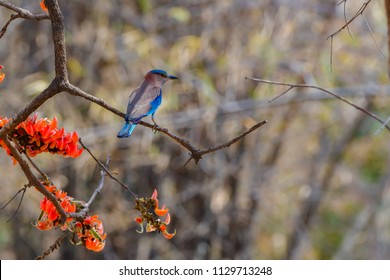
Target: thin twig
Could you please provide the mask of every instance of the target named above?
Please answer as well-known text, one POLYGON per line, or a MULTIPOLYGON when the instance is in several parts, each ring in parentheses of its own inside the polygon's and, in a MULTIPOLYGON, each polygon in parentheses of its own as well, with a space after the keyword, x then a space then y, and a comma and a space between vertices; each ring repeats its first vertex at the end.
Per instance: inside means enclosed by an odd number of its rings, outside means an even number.
MULTIPOLYGON (((104 185, 104 181, 106 173, 103 169, 101 172, 101 178, 97 188, 95 190, 91 196, 89 200, 86 205, 89 207, 96 197, 101 191, 104 185)), ((110 156, 108 156, 105 164, 105 168, 109 168, 108 167, 110 160, 110 156)))
POLYGON ((79 142, 82 146, 90 155, 95 161, 104 171, 108 176, 119 184, 121 185, 121 187, 128 191, 135 199, 138 199, 138 197, 128 186, 121 182, 114 176, 111 173, 93 154, 84 144, 80 137, 79 142))
POLYGON ((4 209, 16 198, 19 193, 25 190, 26 186, 30 186, 29 185, 25 185, 24 187, 14 194, 15 195, 11 197, 4 205, 0 207, 0 210, 3 210, 4 209))
POLYGON ((242 139, 247 135, 255 130, 259 128, 267 123, 267 119, 263 121, 259 122, 238 136, 232 139, 227 142, 217 146, 203 150, 198 150, 194 153, 190 154, 191 158, 185 163, 187 164, 192 158, 194 159, 196 163, 201 159, 203 155, 211 153, 228 147, 242 139))
POLYGON ((34 14, 27 10, 17 6, 11 3, 5 2, 7 1, 0 0, 0 6, 2 6, 11 10, 12 10, 17 13, 20 17, 25 19, 37 21, 49 19, 49 15, 45 13, 35 14, 34 14))
MULTIPOLYGON (((346 0, 343 0, 337 4, 338 5, 342 5, 340 4, 344 3, 343 8, 343 14, 345 23, 347 23, 346 9, 346 5, 347 1, 346 0)), ((346 27, 351 38, 353 38, 353 37, 349 28, 349 25, 346 26, 348 27, 346 27)))
POLYGON ((9 222, 15 217, 19 210, 23 200, 25 194, 27 189, 27 187, 30 187, 27 185, 26 184, 22 190, 22 195, 19 202, 17 207, 13 215, 6 221, 8 223, 9 222))
POLYGON ((11 22, 17 18, 20 18, 20 15, 18 14, 13 14, 9 17, 11 18, 3 25, 3 27, 0 32, 0 40, 3 37, 6 32, 8 27, 11 22))
POLYGON ((343 30, 348 27, 350 23, 354 21, 359 15, 363 15, 362 14, 367 7, 371 1, 372 0, 368 0, 368 1, 362 4, 362 5, 352 18, 348 21, 341 27, 333 33, 327 37, 327 39, 331 38, 335 36, 343 30))
POLYGON ((288 88, 288 89, 282 92, 282 93, 275 97, 270 100, 269 99, 269 103, 271 103, 277 99, 281 97, 295 87, 291 86, 289 87, 288 88))
POLYGON ((40 174, 44 180, 49 180, 49 178, 47 174, 46 174, 41 170, 40 169, 34 162, 31 158, 27 153, 24 153, 24 154, 30 163, 37 172, 40 173, 40 174))
MULTIPOLYGON (((350 23, 353 22, 360 14, 364 19, 363 13, 366 8, 371 1, 372 0, 368 0, 368 1, 362 4, 362 5, 352 18, 348 21, 347 22, 346 16, 346 12, 345 14, 346 8, 346 1, 341 1, 338 5, 344 2, 344 14, 345 24, 333 33, 326 38, 329 39, 330 39, 331 49, 330 60, 330 68, 332 73, 333 53, 333 38, 339 33, 346 28, 347 28, 348 31, 351 37, 352 37, 349 27, 350 23)), ((375 45, 376 44, 377 44, 375 40, 374 38, 375 45)))
POLYGON ((386 127, 386 129, 390 131, 390 126, 384 121, 373 113, 369 112, 368 110, 353 103, 346 99, 331 91, 321 87, 313 85, 303 84, 295 84, 279 82, 262 79, 246 77, 246 79, 262 83, 275 85, 284 86, 291 86, 297 88, 307 88, 316 89, 331 95, 336 98, 344 102, 367 115, 376 120, 380 123, 386 127))
POLYGON ((386 56, 380 47, 377 41, 376 40, 371 28, 367 20, 364 15, 365 14, 361 14, 362 17, 366 25, 373 40, 375 45, 376 46, 378 50, 384 58, 388 58, 386 56))

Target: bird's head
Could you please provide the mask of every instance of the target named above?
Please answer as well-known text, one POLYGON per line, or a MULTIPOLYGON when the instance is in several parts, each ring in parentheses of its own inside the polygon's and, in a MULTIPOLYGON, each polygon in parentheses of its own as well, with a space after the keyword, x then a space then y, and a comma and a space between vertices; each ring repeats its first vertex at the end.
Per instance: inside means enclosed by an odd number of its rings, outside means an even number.
POLYGON ((176 76, 170 75, 165 71, 163 70, 155 69, 150 71, 144 76, 145 80, 150 82, 155 83, 162 85, 167 81, 171 79, 178 79, 176 76))

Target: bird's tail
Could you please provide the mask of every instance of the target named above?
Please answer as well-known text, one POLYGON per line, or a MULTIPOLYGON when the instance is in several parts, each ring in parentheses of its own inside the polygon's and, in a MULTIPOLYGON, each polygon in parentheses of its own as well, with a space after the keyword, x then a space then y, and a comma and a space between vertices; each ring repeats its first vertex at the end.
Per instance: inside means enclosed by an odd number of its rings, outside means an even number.
POLYGON ((130 122, 126 122, 124 126, 122 128, 117 135, 118 138, 125 138, 129 137, 132 133, 134 129, 136 126, 136 124, 130 122))

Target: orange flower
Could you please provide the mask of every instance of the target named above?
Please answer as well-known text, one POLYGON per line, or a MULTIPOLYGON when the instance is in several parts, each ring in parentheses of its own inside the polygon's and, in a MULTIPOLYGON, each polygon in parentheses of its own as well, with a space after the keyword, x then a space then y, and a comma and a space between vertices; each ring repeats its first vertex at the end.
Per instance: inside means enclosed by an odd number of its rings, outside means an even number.
MULTIPOLYGON (((41 230, 49 230, 55 227, 58 227, 62 230, 70 230, 73 234, 72 242, 77 245, 82 244, 89 250, 98 252, 104 249, 105 245, 106 233, 104 233, 104 228, 102 222, 99 220, 97 215, 88 216, 82 220, 81 219, 77 221, 71 217, 66 219, 66 223, 61 223, 61 218, 53 203, 45 196, 40 203, 41 214, 36 223, 35 227, 41 230), (78 237, 79 243, 77 240, 78 237)), ((75 213, 79 207, 83 205, 83 202, 75 202, 73 198, 67 195, 67 193, 56 188, 56 186, 47 184, 44 183, 47 190, 54 195, 66 213, 75 213)))
POLYGON ((88 249, 93 251, 98 252, 104 249, 105 245, 106 233, 104 233, 104 228, 102 222, 99 220, 97 215, 92 215, 94 216, 89 216, 85 218, 82 222, 77 222, 75 226, 75 231, 82 244, 88 249))
MULTIPOLYGON (((35 225, 38 229, 43 230, 49 230, 54 227, 60 226, 62 230, 67 230, 67 224, 73 220, 72 218, 68 218, 63 225, 60 220, 60 216, 56 208, 52 202, 45 196, 40 203, 41 214, 37 221, 36 225, 35 225)), ((76 205, 73 201, 73 197, 67 196, 67 193, 61 190, 59 190, 53 185, 45 186, 47 190, 55 195, 61 206, 67 213, 72 213, 76 211, 76 205)))
POLYGON ((0 66, 0 83, 4 80, 5 76, 5 73, 2 73, 1 70, 4 68, 1 64, 0 66))
POLYGON ((41 8, 44 12, 48 12, 48 10, 44 2, 44 0, 43 0, 40 2, 40 6, 41 8))
MULTIPOLYGON (((58 122, 56 116, 51 121, 45 118, 38 119, 38 115, 36 114, 33 116, 28 118, 17 126, 14 132, 13 137, 30 157, 33 157, 43 152, 55 153, 63 156, 76 158, 81 155, 83 149, 78 147, 78 141, 79 137, 77 132, 68 132, 63 128, 58 128, 57 125, 58 122)), ((0 129, 10 120, 6 118, 0 118, 0 129)), ((8 154, 11 155, 4 143, 0 142, 0 146, 5 149, 8 154)))
POLYGON ((162 206, 162 208, 158 208, 159 206, 159 202, 157 198, 158 194, 157 190, 155 189, 152 194, 151 198, 141 198, 136 200, 136 204, 135 208, 141 212, 141 216, 135 218, 135 221, 141 226, 141 230, 137 230, 138 233, 143 233, 144 228, 143 225, 144 221, 146 224, 146 232, 152 232, 156 231, 161 232, 166 239, 171 239, 176 235, 176 230, 172 233, 167 232, 167 225, 170 223, 171 219, 169 212, 169 209, 165 208, 165 205, 162 206), (165 221, 163 222, 158 218, 165 215, 165 221), (151 211, 151 207, 153 209, 155 216, 151 211))
POLYGON ((155 202, 155 204, 154 211, 157 216, 164 216, 169 213, 169 209, 165 208, 165 205, 163 205, 161 209, 158 208, 159 204, 157 197, 158 193, 156 189, 154 189, 154 190, 151 197, 155 202))

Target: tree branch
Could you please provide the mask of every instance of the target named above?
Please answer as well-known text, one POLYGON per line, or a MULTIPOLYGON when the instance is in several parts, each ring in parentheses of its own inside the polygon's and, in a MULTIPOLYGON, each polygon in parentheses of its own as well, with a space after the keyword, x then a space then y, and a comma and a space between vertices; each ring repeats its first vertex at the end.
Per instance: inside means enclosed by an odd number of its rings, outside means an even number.
POLYGON ((9 17, 11 18, 3 25, 3 27, 0 32, 0 40, 3 37, 6 32, 9 25, 12 21, 18 18, 20 18, 20 15, 18 14, 13 14, 9 17))
POLYGON ((56 197, 50 192, 46 188, 42 183, 32 172, 27 162, 23 158, 17 149, 13 146, 11 142, 6 135, 1 137, 5 144, 9 149, 13 157, 19 164, 21 168, 29 182, 29 184, 36 187, 36 189, 49 199, 53 203, 61 217, 61 221, 64 223, 68 215, 59 203, 56 197))
POLYGON ((101 163, 93 154, 84 144, 80 137, 79 141, 82 146, 90 155, 95 161, 109 177, 121 185, 121 187, 128 191, 133 197, 133 198, 138 199, 138 196, 126 185, 121 182, 115 177, 114 177, 106 167, 106 166, 101 163))
MULTIPOLYGON (((95 199, 97 195, 98 194, 100 193, 104 185, 104 181, 106 173, 103 169, 101 172, 101 178, 97 188, 95 190, 91 196, 88 202, 86 204, 88 208, 95 199)), ((106 162, 104 166, 105 168, 109 168, 108 167, 110 160, 110 156, 108 156, 106 162)))
MULTIPOLYGON (((320 91, 324 92, 344 102, 374 119, 386 127, 387 130, 390 131, 390 126, 383 120, 377 116, 366 109, 355 104, 335 93, 331 91, 321 87, 313 85, 303 84, 295 84, 279 82, 262 79, 246 77, 246 79, 248 79, 257 82, 268 84, 283 86, 286 86, 294 88, 307 88, 316 89, 320 91)), ((279 95, 279 96, 271 100, 274 100, 282 95, 279 95)))
POLYGON ((22 18, 30 20, 37 21, 49 19, 49 15, 45 13, 35 14, 34 14, 27 10, 17 6, 11 3, 5 2, 7 1, 0 0, 0 6, 2 6, 11 10, 15 12, 19 15, 20 18, 22 18))
POLYGON ((54 46, 55 62, 55 66, 56 78, 60 80, 60 82, 68 82, 68 77, 66 59, 65 31, 64 23, 64 19, 57 0, 45 0, 45 3, 48 9, 49 14, 52 25, 52 35, 54 46))
POLYGON ((333 33, 327 37, 327 39, 331 38, 335 36, 339 33, 346 28, 348 28, 349 24, 355 20, 358 16, 362 15, 364 11, 372 0, 368 0, 368 1, 362 4, 362 5, 352 18, 349 20, 341 27, 333 33))

